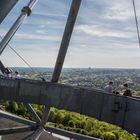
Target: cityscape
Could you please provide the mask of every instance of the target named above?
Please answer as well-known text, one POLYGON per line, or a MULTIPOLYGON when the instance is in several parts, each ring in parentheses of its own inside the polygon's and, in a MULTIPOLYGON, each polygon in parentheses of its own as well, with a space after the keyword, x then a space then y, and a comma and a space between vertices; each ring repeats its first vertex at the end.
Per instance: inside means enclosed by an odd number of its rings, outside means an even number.
MULTIPOLYGON (((139 96, 140 94, 140 69, 119 69, 95 68, 64 68, 62 71, 60 78, 59 83, 69 85, 82 87, 87 88, 92 88, 104 90, 104 87, 109 83, 107 82, 112 81, 114 82, 113 87, 114 91, 118 91, 121 95, 123 92, 123 86, 121 86, 125 83, 128 83, 129 87, 132 91, 132 95, 137 96, 139 96)), ((31 68, 33 69, 27 68, 12 68, 14 72, 15 71, 19 71, 21 78, 27 78, 37 80, 41 80, 41 78, 43 78, 47 81, 51 81, 53 70, 53 68, 31 68)))
POLYGON ((95 0, 63 0, 59 1, 55 0, 39 0, 22 1, 16 0, 0 0, 0 30, 1 34, 0 51, 0 126, 0 140, 68 140, 135 140, 139 140, 140 136, 140 117, 140 70, 139 61, 140 57, 139 52, 140 41, 139 20, 140 15, 137 11, 140 5, 140 2, 134 0, 130 1, 124 0, 111 1, 95 0))
MULTIPOLYGON (((140 96, 140 69, 128 69, 98 68, 94 68, 88 67, 90 68, 65 68, 63 69, 58 83, 66 85, 70 85, 73 87, 81 87, 85 89, 95 89, 105 91, 105 86, 111 81, 113 81, 113 91, 117 91, 121 95, 123 95, 124 91, 123 83, 128 83, 129 87, 132 92, 132 96, 140 96)), ((131 134, 120 127, 111 124, 106 122, 96 120, 95 118, 90 117, 75 112, 71 112, 64 110, 59 110, 51 107, 47 125, 50 127, 62 129, 76 133, 77 133, 107 140, 117 140, 121 139, 128 140, 138 140, 137 135, 131 134)), ((53 72, 53 68, 34 68, 12 67, 8 69, 10 69, 12 73, 12 76, 6 79, 11 79, 15 80, 20 79, 27 79, 40 81, 47 82, 51 81, 52 76, 53 72), (17 78, 16 73, 19 73, 17 78)), ((32 121, 32 117, 24 106, 20 103, 13 101, 0 101, 0 108, 1 110, 10 112, 23 117, 32 121)), ((43 116, 42 111, 42 106, 36 104, 32 104, 34 109, 40 118, 43 116)), ((21 140, 22 135, 12 135, 12 140, 17 139, 21 140)), ((62 137, 59 135, 53 138, 56 140, 60 138, 64 140, 68 140, 68 137, 62 137)), ((43 133, 42 139, 47 138, 53 136, 47 134, 46 137, 43 133)), ((9 135, 3 136, 4 140, 9 140, 9 135)), ((7 125, 11 122, 7 121, 4 121, 7 125)), ((6 76, 1 74, 2 78, 6 76)), ((12 123, 12 125, 16 125, 16 123, 12 123)), ((55 133, 52 135, 55 136, 55 133)))

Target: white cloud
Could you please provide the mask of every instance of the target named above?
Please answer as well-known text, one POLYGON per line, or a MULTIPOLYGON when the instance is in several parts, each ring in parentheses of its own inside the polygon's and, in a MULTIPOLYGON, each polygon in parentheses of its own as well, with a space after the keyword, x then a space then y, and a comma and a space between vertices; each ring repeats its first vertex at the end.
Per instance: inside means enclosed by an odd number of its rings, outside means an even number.
POLYGON ((2 37, 7 33, 6 29, 4 29, 0 28, 0 34, 2 37))
POLYGON ((41 40, 48 41, 46 40, 53 41, 59 41, 60 39, 60 37, 58 36, 52 36, 46 35, 34 34, 30 34, 26 33, 28 34, 22 33, 17 33, 14 38, 16 39, 25 40, 41 40))
POLYGON ((38 12, 35 12, 32 14, 36 15, 41 16, 45 16, 48 17, 46 16, 53 17, 67 17, 67 15, 63 14, 51 13, 38 12))
POLYGON ((118 31, 114 29, 115 30, 107 28, 103 28, 99 26, 89 25, 79 25, 77 28, 77 30, 85 33, 91 35, 101 37, 109 37, 124 38, 130 38, 134 36, 134 33, 133 32, 123 31, 118 30, 118 31))
POLYGON ((46 33, 45 30, 36 30, 36 33, 41 34, 45 34, 46 33))
MULTIPOLYGON (((133 9, 131 1, 125 0, 83 0, 82 6, 81 6, 76 25, 70 44, 68 51, 67 58, 65 62, 65 66, 74 67, 87 67, 91 66, 96 67, 140 67, 138 63, 140 58, 140 51, 138 45, 133 9)), ((71 0, 60 0, 62 1, 54 0, 40 0, 34 8, 31 16, 26 19, 26 20, 11 42, 14 47, 23 53, 25 57, 29 58, 32 65, 35 66, 54 66, 56 58, 60 44, 66 21, 68 13, 70 6, 71 0)), ((11 25, 10 21, 17 18, 15 17, 19 14, 17 11, 13 12, 8 17, 5 22, 1 26, 0 32, 3 36, 11 25)), ((10 57, 11 59, 7 59, 7 55, 9 55, 9 49, 7 49, 2 57, 6 62, 10 64, 17 65, 14 55, 10 57)), ((140 0, 135 0, 136 4, 138 19, 140 18, 140 0)), ((21 7, 20 3, 18 7, 21 7)))
MULTIPOLYGON (((129 20, 133 18, 134 18, 134 13, 132 0, 128 1, 129 0, 122 0, 124 1, 120 0, 114 0, 110 1, 105 1, 106 5, 107 5, 107 9, 106 9, 104 18, 112 19, 113 20, 124 21, 129 20)), ((137 5, 136 5, 137 15, 140 16, 139 11, 139 9, 137 9, 137 5)), ((137 4, 137 2, 135 3, 137 4)))
POLYGON ((39 25, 40 28, 45 28, 45 25, 39 25))

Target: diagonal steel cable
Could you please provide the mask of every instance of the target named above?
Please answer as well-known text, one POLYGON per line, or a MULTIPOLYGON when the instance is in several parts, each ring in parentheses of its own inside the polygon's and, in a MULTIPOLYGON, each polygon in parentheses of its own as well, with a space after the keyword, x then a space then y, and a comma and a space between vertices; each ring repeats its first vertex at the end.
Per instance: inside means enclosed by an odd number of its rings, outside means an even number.
POLYGON ((138 39, 139 47, 140 45, 140 38, 139 27, 137 15, 135 3, 135 0, 132 0, 134 12, 136 25, 137 31, 138 39))
MULTIPOLYGON (((13 48, 12 47, 10 44, 8 44, 9 48, 23 61, 32 71, 33 72, 38 74, 43 81, 45 81, 44 75, 41 74, 33 68, 32 67, 19 53, 13 48)), ((2 39, 3 39, 1 35, 0 37, 2 39)))

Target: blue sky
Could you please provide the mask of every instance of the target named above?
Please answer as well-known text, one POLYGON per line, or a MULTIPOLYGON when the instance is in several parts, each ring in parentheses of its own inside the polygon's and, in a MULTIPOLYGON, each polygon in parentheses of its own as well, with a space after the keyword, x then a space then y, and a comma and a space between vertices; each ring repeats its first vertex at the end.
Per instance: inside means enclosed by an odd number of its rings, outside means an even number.
MULTIPOLYGON (((140 68, 140 48, 138 44, 137 36, 134 18, 134 14, 132 4, 132 0, 90 0, 83 0, 79 13, 76 24, 65 61, 64 67, 80 67, 117 68, 140 68)), ((39 0, 32 12, 32 15, 26 19, 10 43, 32 66, 39 67, 54 67, 60 45, 70 6, 72 0, 39 0)), ((0 26, 0 31, 3 37, 20 13, 21 8, 27 4, 30 0, 19 0, 18 3, 0 26)), ((6 66, 27 66, 7 47, 3 53, 1 59, 6 66)), ((140 25, 140 0, 135 0, 138 17, 139 27, 140 25)))

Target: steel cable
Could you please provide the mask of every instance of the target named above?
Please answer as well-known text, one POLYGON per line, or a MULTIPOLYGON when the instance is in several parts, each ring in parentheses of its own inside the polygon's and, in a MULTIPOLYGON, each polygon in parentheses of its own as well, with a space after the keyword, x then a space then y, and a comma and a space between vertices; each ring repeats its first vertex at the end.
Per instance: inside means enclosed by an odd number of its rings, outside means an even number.
MULTIPOLYGON (((40 73, 32 68, 32 66, 20 55, 15 49, 14 50, 10 44, 8 44, 9 48, 23 61, 32 71, 32 72, 37 73, 40 77, 42 80, 43 81, 45 81, 44 75, 40 74, 39 74, 40 73)), ((1 35, 0 37, 2 39, 3 39, 1 35)))
POLYGON ((135 0, 132 0, 134 12, 136 25, 138 38, 139 45, 140 47, 140 39, 139 28, 137 15, 135 3, 135 0))

